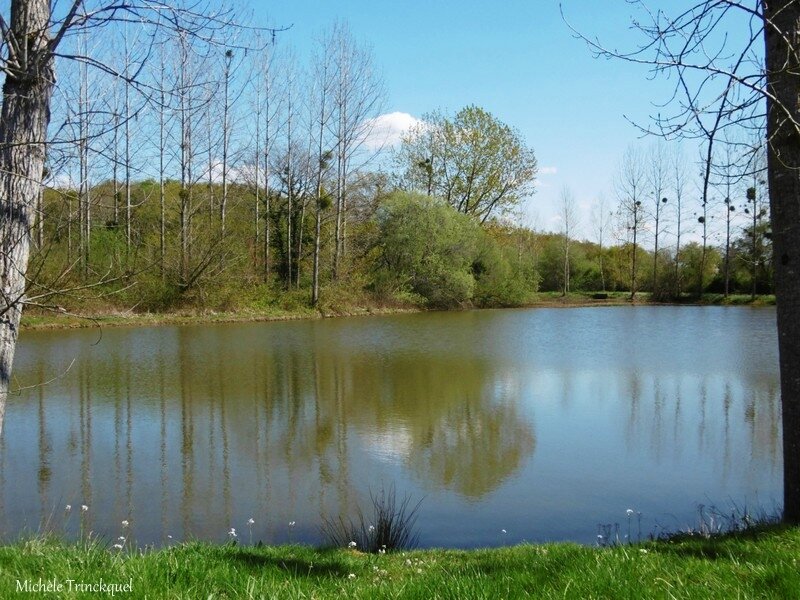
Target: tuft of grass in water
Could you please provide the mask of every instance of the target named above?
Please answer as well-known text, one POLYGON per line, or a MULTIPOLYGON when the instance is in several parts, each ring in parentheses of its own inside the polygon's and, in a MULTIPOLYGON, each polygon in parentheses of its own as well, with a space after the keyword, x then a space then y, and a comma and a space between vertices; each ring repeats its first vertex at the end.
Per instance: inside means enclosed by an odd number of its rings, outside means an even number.
POLYGON ((404 496, 402 500, 398 501, 394 484, 387 490, 382 487, 380 493, 375 494, 370 489, 371 513, 366 516, 359 505, 356 518, 345 521, 342 517, 335 519, 324 519, 321 531, 330 546, 342 548, 354 548, 364 552, 379 553, 416 547, 419 535, 414 529, 422 500, 411 506, 411 496, 404 496))
MULTIPOLYGON (((46 580, 132 584, 132 592, 114 595, 121 598, 355 598, 359 599, 388 598, 428 599, 497 598, 795 598, 800 597, 800 529, 771 525, 710 538, 695 536, 602 548, 565 544, 529 545, 495 549, 464 551, 431 549, 372 555, 343 549, 317 549, 293 545, 277 547, 187 543, 157 550, 114 550, 109 543, 98 542, 67 544, 52 538, 35 538, 0 547, 0 598, 31 597, 16 591, 16 580, 46 580)), ((50 597, 97 598, 97 593, 72 592, 50 597)))

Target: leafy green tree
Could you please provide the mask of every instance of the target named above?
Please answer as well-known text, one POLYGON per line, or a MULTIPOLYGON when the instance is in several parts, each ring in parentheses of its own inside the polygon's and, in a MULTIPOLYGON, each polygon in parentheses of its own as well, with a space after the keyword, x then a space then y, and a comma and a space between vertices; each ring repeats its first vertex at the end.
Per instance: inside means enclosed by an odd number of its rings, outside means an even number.
POLYGON ((476 280, 476 286, 474 294, 474 303, 480 306, 518 306, 525 303, 537 289, 539 280, 534 261, 530 254, 530 239, 522 229, 498 226, 481 231, 478 247, 478 254, 472 266, 472 272, 476 280))
POLYGON ((380 229, 379 246, 379 260, 376 272, 376 288, 386 293, 412 293, 422 298, 428 305, 439 307, 455 306, 470 301, 476 284, 471 269, 477 255, 480 229, 474 220, 453 210, 440 199, 409 193, 397 192, 389 196, 377 214, 380 229))
POLYGON ((474 216, 481 222, 508 212, 525 196, 533 193, 537 162, 533 151, 528 148, 518 132, 480 107, 468 106, 458 112, 452 119, 438 112, 425 115, 422 122, 407 133, 395 158, 400 173, 402 187, 442 198, 459 212, 474 216))
POLYGON ((704 247, 696 242, 691 242, 682 247, 679 257, 679 262, 682 280, 697 282, 699 291, 705 290, 719 272, 722 259, 720 253, 717 249, 710 247, 704 247))

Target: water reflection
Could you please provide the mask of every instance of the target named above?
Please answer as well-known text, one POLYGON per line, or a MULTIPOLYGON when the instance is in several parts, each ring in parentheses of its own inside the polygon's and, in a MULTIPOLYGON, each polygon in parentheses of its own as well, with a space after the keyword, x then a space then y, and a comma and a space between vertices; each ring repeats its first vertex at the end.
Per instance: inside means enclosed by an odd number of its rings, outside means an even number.
POLYGON ((63 504, 90 505, 83 526, 112 537, 123 519, 131 520, 139 544, 195 537, 222 541, 231 525, 243 532, 247 518, 255 518, 254 539, 316 542, 321 515, 345 515, 381 483, 395 482, 399 490, 426 497, 421 521, 423 543, 431 545, 481 545, 530 539, 590 539, 596 523, 634 502, 648 514, 687 508, 708 497, 724 499, 756 494, 780 496, 780 435, 777 373, 770 311, 620 310, 500 311, 288 323, 105 331, 99 346, 93 331, 25 334, 18 353, 17 374, 22 386, 48 381, 75 359, 75 367, 49 385, 24 391, 9 404, 6 434, 0 443, 0 524, 6 536, 45 523, 74 535, 80 523, 61 515, 63 504), (676 336, 676 318, 691 332, 712 315, 716 320, 714 334, 676 336), (513 527, 513 535, 498 541, 496 531, 513 527), (749 330, 747 350, 736 343, 749 330))

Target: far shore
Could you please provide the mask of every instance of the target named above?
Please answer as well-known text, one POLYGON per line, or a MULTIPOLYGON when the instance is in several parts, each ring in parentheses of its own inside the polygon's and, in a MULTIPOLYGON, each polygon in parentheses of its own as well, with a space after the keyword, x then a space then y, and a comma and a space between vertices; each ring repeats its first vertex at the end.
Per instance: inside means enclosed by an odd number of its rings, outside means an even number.
MULTIPOLYGON (((21 331, 32 331, 89 328, 98 326, 113 327, 143 327, 167 325, 262 322, 413 313, 447 310, 414 306, 367 306, 349 306, 339 310, 329 310, 306 307, 287 309, 277 307, 266 310, 245 309, 230 311, 221 311, 193 308, 159 313, 153 312, 143 313, 113 309, 47 312, 43 311, 30 311, 23 314, 21 331)), ((701 298, 687 296, 679 301, 653 301, 646 292, 637 294, 635 301, 631 301, 629 292, 575 292, 565 296, 557 292, 543 292, 522 306, 506 308, 568 308, 626 306, 771 306, 775 305, 775 296, 757 296, 754 301, 749 295, 738 295, 706 294, 701 298)), ((468 310, 476 307, 461 307, 448 310, 468 310)))

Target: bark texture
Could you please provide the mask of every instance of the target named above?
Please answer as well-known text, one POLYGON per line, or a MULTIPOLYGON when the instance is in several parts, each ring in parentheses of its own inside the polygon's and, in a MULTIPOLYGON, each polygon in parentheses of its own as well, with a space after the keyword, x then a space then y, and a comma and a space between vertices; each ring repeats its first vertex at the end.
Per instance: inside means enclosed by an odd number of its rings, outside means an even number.
POLYGON ((0 407, 0 432, 2 427, 26 283, 26 274, 37 201, 40 190, 44 164, 46 135, 50 117, 50 101, 54 85, 54 71, 49 32, 50 14, 50 0, 12 0, 11 8, 9 61, 3 89, 2 112, 0 119, 0 287, 0 407))
POLYGON ((800 6, 797 0, 765 0, 764 7, 768 105, 768 166, 772 223, 780 362, 784 473, 784 521, 800 524, 800 125, 800 6))

